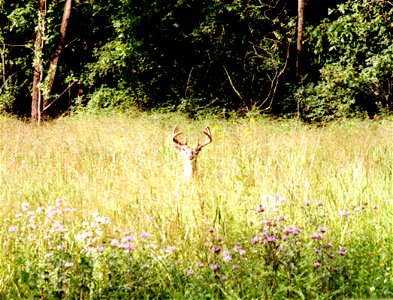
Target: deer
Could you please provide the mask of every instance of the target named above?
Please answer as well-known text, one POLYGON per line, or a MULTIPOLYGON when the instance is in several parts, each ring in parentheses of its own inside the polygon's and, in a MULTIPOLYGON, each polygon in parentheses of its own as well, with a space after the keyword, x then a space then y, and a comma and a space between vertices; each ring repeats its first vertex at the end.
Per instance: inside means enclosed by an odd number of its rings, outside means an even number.
POLYGON ((177 124, 172 131, 172 139, 175 144, 174 147, 179 154, 183 156, 184 160, 184 178, 188 179, 196 177, 197 171, 197 159, 200 151, 204 147, 212 142, 212 138, 210 128, 206 127, 203 132, 205 136, 205 143, 200 143, 198 139, 195 147, 192 147, 187 144, 187 138, 184 143, 178 140, 178 136, 182 134, 182 132, 179 132, 179 127, 177 124))

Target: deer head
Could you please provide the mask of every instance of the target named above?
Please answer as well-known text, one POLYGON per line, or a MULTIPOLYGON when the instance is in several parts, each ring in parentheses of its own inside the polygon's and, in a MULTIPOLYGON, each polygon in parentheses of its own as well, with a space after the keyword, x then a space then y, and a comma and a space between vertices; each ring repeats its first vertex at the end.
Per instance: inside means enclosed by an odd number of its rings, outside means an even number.
POLYGON ((178 136, 182 134, 178 129, 178 125, 176 125, 173 130, 172 134, 172 138, 175 145, 174 144, 175 149, 179 154, 183 156, 185 162, 184 169, 184 177, 189 178, 195 176, 196 172, 196 164, 198 155, 202 148, 212 142, 211 132, 209 128, 210 127, 206 127, 203 132, 205 136, 205 143, 200 143, 198 139, 195 147, 192 147, 187 144, 187 139, 184 143, 178 140, 178 136))

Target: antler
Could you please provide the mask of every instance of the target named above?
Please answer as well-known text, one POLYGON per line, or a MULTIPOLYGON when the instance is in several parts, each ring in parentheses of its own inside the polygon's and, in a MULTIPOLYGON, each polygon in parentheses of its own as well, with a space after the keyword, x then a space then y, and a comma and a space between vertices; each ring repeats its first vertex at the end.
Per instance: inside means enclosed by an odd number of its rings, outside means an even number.
POLYGON ((187 141, 184 143, 180 142, 177 138, 181 133, 182 135, 182 132, 179 132, 178 129, 178 123, 174 128, 172 133, 172 137, 173 141, 174 142, 179 145, 181 146, 183 145, 187 145, 187 141))
POLYGON ((205 141, 203 144, 200 144, 198 140, 197 146, 198 151, 199 150, 205 146, 211 143, 212 141, 211 132, 209 127, 206 127, 203 132, 205 135, 206 136, 205 141))

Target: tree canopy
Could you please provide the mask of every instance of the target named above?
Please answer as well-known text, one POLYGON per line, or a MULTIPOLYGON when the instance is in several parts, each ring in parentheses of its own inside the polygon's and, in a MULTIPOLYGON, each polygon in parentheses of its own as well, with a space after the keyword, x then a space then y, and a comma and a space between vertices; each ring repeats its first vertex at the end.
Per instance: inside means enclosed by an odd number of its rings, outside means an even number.
POLYGON ((229 111, 243 112, 254 109, 275 115, 296 114, 309 121, 324 121, 341 117, 392 112, 393 60, 392 3, 384 0, 362 0, 332 1, 322 4, 312 1, 305 2, 304 18, 305 28, 301 42, 302 58, 299 62, 298 17, 297 2, 280 0, 177 0, 159 1, 129 0, 29 0, 11 1, 0 0, 0 72, 1 76, 0 95, 0 110, 23 116, 30 116, 34 107, 47 116, 55 116, 72 109, 99 110, 103 109, 126 110, 131 108, 179 110, 193 116, 208 110, 214 113, 229 111), (35 92, 39 103, 31 105, 35 92), (70 7, 67 20, 67 3, 70 7))

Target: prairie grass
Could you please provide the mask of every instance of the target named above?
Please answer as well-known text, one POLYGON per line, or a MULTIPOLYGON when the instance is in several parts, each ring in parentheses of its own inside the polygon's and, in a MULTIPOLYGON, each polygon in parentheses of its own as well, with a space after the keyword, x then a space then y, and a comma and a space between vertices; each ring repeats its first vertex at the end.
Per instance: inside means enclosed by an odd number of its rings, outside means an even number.
POLYGON ((1 117, 1 171, 0 298, 78 298, 82 299, 123 298, 256 298, 281 299, 354 297, 358 298, 393 297, 393 123, 391 119, 375 121, 357 120, 332 123, 324 127, 309 126, 293 120, 271 120, 263 118, 189 120, 175 114, 93 116, 64 118, 36 127, 11 118, 1 117), (188 182, 182 178, 183 162, 173 149, 170 133, 176 123, 191 142, 203 137, 202 130, 207 124, 212 129, 213 143, 202 150, 198 162, 198 178, 188 182))

